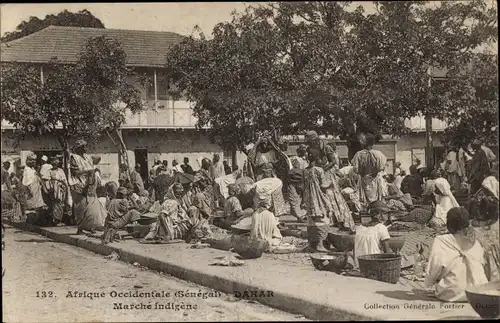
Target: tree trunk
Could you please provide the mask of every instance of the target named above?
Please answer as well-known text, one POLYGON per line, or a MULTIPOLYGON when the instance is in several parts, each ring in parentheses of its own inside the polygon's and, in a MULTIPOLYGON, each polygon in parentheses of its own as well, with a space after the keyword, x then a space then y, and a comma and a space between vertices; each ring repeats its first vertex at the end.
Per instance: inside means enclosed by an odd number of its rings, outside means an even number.
POLYGON ((431 170, 434 168, 434 157, 433 150, 432 129, 432 118, 426 116, 425 121, 426 146, 425 153, 425 162, 428 169, 431 170))
POLYGON ((116 134, 119 140, 119 145, 121 149, 122 159, 123 157, 123 162, 127 165, 127 169, 130 169, 129 159, 128 158, 127 149, 122 136, 121 129, 117 128, 115 130, 115 134, 116 134))
POLYGON ((234 170, 238 164, 237 161, 237 152, 234 148, 231 153, 233 155, 231 156, 232 162, 232 166, 233 172, 234 170))
POLYGON ((69 178, 70 172, 69 166, 70 156, 69 144, 67 140, 64 136, 58 136, 58 140, 60 143, 61 147, 63 151, 63 169, 67 178, 69 178))
POLYGON ((130 169, 130 166, 128 158, 127 149, 122 137, 121 132, 122 131, 118 128, 114 130, 114 134, 118 137, 118 141, 113 138, 112 134, 108 131, 105 132, 118 150, 119 154, 120 164, 123 163, 127 165, 127 169, 130 169))
POLYGON ((355 154, 363 149, 358 137, 354 134, 350 136, 347 139, 346 143, 348 151, 348 160, 350 163, 355 154))

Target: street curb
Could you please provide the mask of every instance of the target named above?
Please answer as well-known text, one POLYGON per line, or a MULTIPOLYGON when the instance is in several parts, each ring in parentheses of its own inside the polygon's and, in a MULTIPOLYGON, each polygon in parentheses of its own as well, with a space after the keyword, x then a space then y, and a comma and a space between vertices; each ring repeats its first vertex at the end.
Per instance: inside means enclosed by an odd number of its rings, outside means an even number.
MULTIPOLYGON (((115 251, 119 256, 119 260, 129 263, 139 263, 140 265, 152 270, 165 273, 182 280, 188 281, 216 290, 233 295, 235 291, 262 291, 262 287, 254 286, 222 277, 213 276, 199 271, 184 268, 174 264, 147 257, 130 252, 117 247, 106 245, 65 234, 60 234, 49 231, 43 228, 24 223, 16 223, 6 220, 2 220, 4 223, 24 231, 34 232, 53 240, 88 250, 101 255, 108 255, 115 251)), ((308 319, 324 321, 355 321, 378 320, 388 320, 381 317, 373 316, 368 316, 363 313, 348 311, 335 306, 317 303, 280 292, 273 291, 273 297, 262 297, 253 299, 264 305, 291 313, 304 315, 308 319)), ((320 287, 317 292, 321 292, 320 287)))

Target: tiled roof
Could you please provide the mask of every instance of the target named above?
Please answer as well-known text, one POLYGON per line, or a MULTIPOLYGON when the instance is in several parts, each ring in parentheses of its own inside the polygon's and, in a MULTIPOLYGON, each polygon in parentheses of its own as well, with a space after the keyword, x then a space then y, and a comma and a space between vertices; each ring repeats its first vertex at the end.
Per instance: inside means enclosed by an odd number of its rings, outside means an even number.
POLYGON ((51 26, 19 39, 6 43, 1 43, 0 61, 11 62, 44 63, 56 58, 60 63, 72 63, 76 62, 78 54, 88 38, 103 36, 119 41, 127 55, 127 64, 131 66, 160 67, 165 64, 168 51, 175 45, 181 42, 184 36, 170 32, 90 28, 51 26))

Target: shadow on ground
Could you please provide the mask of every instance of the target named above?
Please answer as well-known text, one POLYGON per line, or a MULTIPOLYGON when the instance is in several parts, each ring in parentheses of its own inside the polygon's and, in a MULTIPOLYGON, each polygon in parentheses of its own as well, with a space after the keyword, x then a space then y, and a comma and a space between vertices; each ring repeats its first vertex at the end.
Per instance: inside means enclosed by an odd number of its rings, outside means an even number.
POLYGON ((29 239, 25 240, 14 240, 15 242, 30 243, 49 243, 60 244, 60 242, 55 241, 51 240, 39 239, 29 239))

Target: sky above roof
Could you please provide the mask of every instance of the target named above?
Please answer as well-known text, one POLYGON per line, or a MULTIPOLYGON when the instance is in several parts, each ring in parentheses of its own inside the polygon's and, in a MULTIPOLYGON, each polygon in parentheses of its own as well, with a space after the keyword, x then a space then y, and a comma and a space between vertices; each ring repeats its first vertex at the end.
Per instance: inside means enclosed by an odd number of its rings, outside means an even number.
MULTIPOLYGON (((239 12, 243 11, 245 7, 260 2, 184 2, 176 3, 52 3, 44 4, 40 3, 32 4, 2 4, 0 8, 0 31, 2 36, 7 32, 11 32, 15 30, 18 24, 32 16, 42 19, 49 14, 56 14, 66 9, 71 12, 76 12, 86 8, 102 21, 106 28, 163 31, 169 31, 188 36, 193 30, 194 26, 198 25, 208 37, 216 23, 231 20, 231 13, 234 9, 239 12)), ((368 12, 374 10, 373 4, 369 2, 359 2, 354 5, 363 5, 368 12)))

